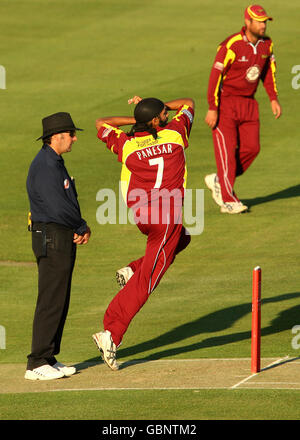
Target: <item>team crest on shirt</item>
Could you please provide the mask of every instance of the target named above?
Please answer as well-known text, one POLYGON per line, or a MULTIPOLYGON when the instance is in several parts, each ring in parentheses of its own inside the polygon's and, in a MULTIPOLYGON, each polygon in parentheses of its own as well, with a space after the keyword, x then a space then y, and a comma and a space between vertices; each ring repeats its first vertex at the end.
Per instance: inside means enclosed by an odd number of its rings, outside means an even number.
POLYGON ((260 75, 261 71, 260 66, 256 65, 249 67, 246 72, 246 77, 247 81, 251 83, 256 82, 260 75))
POLYGON ((65 179, 64 182, 64 187, 65 189, 69 189, 70 183, 68 179, 65 179))

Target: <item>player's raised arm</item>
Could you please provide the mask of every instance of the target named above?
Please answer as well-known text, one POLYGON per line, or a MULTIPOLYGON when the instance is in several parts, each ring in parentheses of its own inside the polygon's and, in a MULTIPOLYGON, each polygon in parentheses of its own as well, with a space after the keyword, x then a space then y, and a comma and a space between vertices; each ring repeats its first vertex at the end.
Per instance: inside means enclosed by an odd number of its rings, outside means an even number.
MULTIPOLYGON (((170 110, 177 110, 184 105, 186 105, 194 109, 195 105, 194 99, 190 98, 177 98, 179 99, 172 100, 168 102, 164 102, 169 111, 170 110)), ((142 99, 141 97, 136 95, 128 100, 128 104, 133 104, 137 105, 142 99)))
POLYGON ((108 124, 113 126, 116 127, 127 125, 131 125, 135 123, 135 119, 134 117, 126 116, 118 116, 114 117, 106 117, 98 118, 95 123, 97 131, 98 130, 99 131, 101 127, 105 124, 108 124))
POLYGON ((184 105, 186 105, 194 109, 195 105, 195 103, 193 99, 191 98, 177 98, 179 99, 172 100, 168 102, 165 102, 166 107, 170 110, 177 110, 184 105))

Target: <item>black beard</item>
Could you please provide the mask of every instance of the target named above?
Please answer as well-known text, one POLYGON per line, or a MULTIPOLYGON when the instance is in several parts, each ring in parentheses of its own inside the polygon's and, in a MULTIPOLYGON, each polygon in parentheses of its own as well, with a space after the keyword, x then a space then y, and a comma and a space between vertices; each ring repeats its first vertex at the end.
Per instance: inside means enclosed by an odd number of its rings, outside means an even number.
POLYGON ((252 31, 252 34, 255 38, 259 39, 264 38, 268 39, 268 37, 265 33, 261 35, 257 33, 253 33, 252 31))
POLYGON ((166 126, 168 124, 168 120, 167 118, 164 122, 163 120, 159 118, 160 122, 159 121, 159 126, 162 128, 166 126))

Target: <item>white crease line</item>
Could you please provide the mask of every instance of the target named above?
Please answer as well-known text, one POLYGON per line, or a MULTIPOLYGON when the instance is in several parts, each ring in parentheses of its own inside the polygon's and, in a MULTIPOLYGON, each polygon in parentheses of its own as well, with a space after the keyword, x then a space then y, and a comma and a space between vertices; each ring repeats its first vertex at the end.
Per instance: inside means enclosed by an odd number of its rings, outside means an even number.
MULTIPOLYGON (((171 362, 197 362, 202 361, 206 362, 215 361, 249 361, 252 359, 249 357, 241 358, 243 357, 239 358, 206 358, 184 359, 171 359, 143 360, 134 360, 124 361, 118 362, 121 364, 119 365, 125 364, 130 365, 128 364, 139 363, 150 363, 171 362)), ((101 361, 99 359, 99 363, 91 362, 78 362, 68 363, 71 365, 90 365, 95 366, 102 365, 101 361)), ((263 358, 266 359, 277 359, 275 358, 269 357, 271 358, 263 358)))
POLYGON ((60 389, 41 391, 35 391, 38 392, 55 392, 76 391, 138 391, 169 390, 188 390, 195 391, 203 389, 226 389, 226 387, 154 387, 150 388, 140 387, 141 388, 135 387, 130 387, 116 388, 118 387, 110 388, 102 388, 96 387, 98 388, 88 388, 60 389))
MULTIPOLYGON (((231 389, 234 389, 238 387, 246 382, 252 378, 258 375, 260 373, 254 373, 239 382, 231 387, 231 389)), ((286 356, 286 357, 279 359, 273 362, 262 369, 260 370, 263 371, 271 367, 272 366, 277 364, 283 361, 288 359, 289 357, 290 356, 286 356)))
POLYGON ((254 384, 271 384, 282 385, 280 384, 289 385, 299 385, 300 387, 300 382, 251 382, 254 384))
POLYGON ((265 367, 260 370, 263 371, 271 367, 272 366, 282 362, 289 359, 289 356, 288 355, 286 356, 285 357, 275 361, 269 365, 268 365, 265 367))
POLYGON ((258 374, 259 373, 255 373, 245 378, 236 384, 229 388, 234 389, 236 388, 244 383, 258 374))

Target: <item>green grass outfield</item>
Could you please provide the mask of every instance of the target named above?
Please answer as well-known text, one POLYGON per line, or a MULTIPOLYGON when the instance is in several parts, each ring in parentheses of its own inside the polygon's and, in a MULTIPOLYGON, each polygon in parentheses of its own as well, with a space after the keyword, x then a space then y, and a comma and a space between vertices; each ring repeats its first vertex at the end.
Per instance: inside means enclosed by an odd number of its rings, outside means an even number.
MULTIPOLYGON (((196 117, 187 152, 188 188, 204 188, 204 176, 215 170, 211 133, 204 123, 208 77, 218 44, 230 34, 240 30, 243 20, 243 11, 248 2, 224 0, 215 4, 202 0, 171 0, 144 2, 136 0, 19 0, 0 0, 0 64, 6 68, 6 90, 0 90, 1 127, 0 132, 1 243, 0 248, 0 325, 6 328, 6 349, 0 349, 0 364, 25 364, 31 341, 31 329, 37 291, 37 273, 31 249, 30 234, 26 231, 28 206, 25 184, 28 167, 42 144, 34 140, 41 135, 41 118, 57 111, 69 111, 77 125, 86 130, 79 134, 71 154, 63 156, 68 170, 75 178, 82 212, 92 229, 91 242, 79 249, 73 283, 71 303, 59 360, 67 363, 96 360, 97 352, 91 338, 92 333, 101 329, 103 313, 117 289, 115 270, 144 254, 145 240, 134 225, 99 225, 96 220, 97 203, 96 194, 102 187, 117 190, 121 164, 97 139, 94 121, 99 116, 132 114, 134 108, 127 105, 127 99, 135 94, 160 97, 163 101, 190 95, 196 102, 196 117)), ((234 216, 221 215, 208 190, 204 191, 204 232, 192 237, 191 245, 176 260, 149 301, 134 319, 118 352, 119 361, 158 359, 244 358, 250 356, 251 336, 251 295, 252 269, 259 264, 262 268, 262 356, 276 358, 299 356, 300 351, 292 348, 292 326, 300 325, 299 238, 300 153, 299 136, 299 107, 300 91, 292 88, 292 66, 300 64, 299 45, 299 1, 264 0, 263 5, 275 20, 268 23, 268 30, 273 39, 278 68, 277 80, 283 112, 282 118, 275 122, 265 90, 260 86, 257 95, 260 104, 261 124, 261 153, 246 174, 236 184, 238 196, 252 208, 249 214, 234 216)), ((0 419, 90 419, 299 419, 299 390, 221 390, 181 391, 113 391, 114 400, 108 391, 93 391, 22 394, 0 394, 0 419)))
POLYGON ((228 420, 249 419, 249 412, 252 420, 260 420, 263 413, 265 419, 273 420, 278 418, 277 401, 280 401, 282 408, 281 419, 290 420, 294 418, 290 408, 299 404, 299 397, 292 392, 272 390, 266 390, 262 393, 252 390, 239 390, 235 391, 221 390, 206 390, 199 392, 186 390, 176 391, 104 391, 100 392, 88 391, 84 393, 75 391, 71 395, 67 393, 50 393, 46 394, 34 393, 27 395, 8 395, 0 399, 0 407, 3 418, 16 420, 8 408, 13 407, 22 420, 31 419, 34 411, 34 419, 53 420, 53 414, 57 414, 56 419, 61 420, 124 420, 161 420, 163 415, 163 420, 228 420), (123 413, 126 407, 126 414, 123 413))

